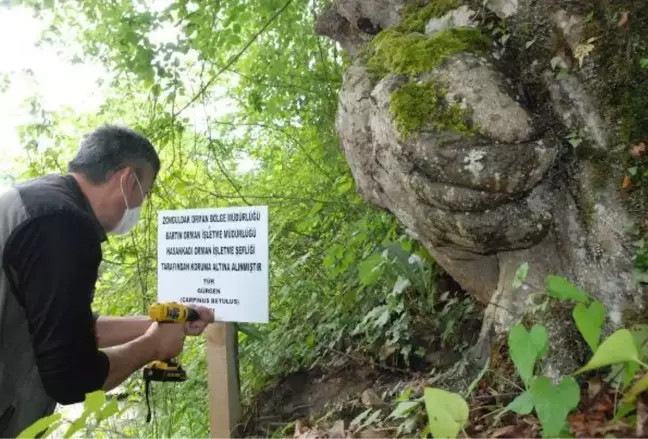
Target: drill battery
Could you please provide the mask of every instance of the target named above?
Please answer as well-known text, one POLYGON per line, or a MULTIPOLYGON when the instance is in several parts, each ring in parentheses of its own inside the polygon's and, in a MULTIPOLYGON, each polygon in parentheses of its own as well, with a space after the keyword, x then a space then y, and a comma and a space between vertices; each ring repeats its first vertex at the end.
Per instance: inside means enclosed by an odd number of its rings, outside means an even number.
MULTIPOLYGON (((159 382, 181 382, 187 379, 186 373, 178 360, 173 358, 162 361, 154 361, 150 363, 143 368, 143 376, 145 383, 146 400, 148 408, 148 413, 146 421, 150 423, 151 415, 151 411, 149 399, 149 391, 150 382, 154 381, 159 382)), ((189 321, 194 321, 199 319, 199 315, 196 311, 181 304, 173 302, 167 303, 155 303, 149 307, 149 318, 159 323, 183 323, 189 321)))

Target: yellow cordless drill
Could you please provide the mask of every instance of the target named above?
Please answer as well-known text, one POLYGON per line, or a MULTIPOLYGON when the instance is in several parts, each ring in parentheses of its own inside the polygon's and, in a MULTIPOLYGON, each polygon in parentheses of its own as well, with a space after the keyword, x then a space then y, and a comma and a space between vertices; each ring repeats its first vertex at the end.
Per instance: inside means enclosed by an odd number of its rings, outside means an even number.
MULTIPOLYGON (((148 315, 154 321, 161 323, 184 323, 188 321, 194 321, 199 319, 199 315, 196 311, 181 304, 172 302, 166 303, 155 303, 150 306, 148 315)), ((148 364, 144 369, 144 379, 151 381, 161 381, 165 382, 172 381, 174 382, 186 380, 186 374, 177 359, 168 359, 163 361, 154 361, 148 364)))
MULTIPOLYGON (((179 360, 171 358, 163 361, 154 361, 145 366, 143 370, 147 403, 149 407, 149 412, 147 416, 147 422, 150 422, 151 414, 149 400, 149 384, 151 381, 168 382, 176 382, 185 381, 187 377, 186 373, 181 366, 179 360)), ((198 313, 194 310, 176 302, 169 302, 165 303, 155 303, 150 306, 148 315, 154 321, 161 323, 178 323, 183 324, 188 321, 194 321, 199 319, 198 313)))

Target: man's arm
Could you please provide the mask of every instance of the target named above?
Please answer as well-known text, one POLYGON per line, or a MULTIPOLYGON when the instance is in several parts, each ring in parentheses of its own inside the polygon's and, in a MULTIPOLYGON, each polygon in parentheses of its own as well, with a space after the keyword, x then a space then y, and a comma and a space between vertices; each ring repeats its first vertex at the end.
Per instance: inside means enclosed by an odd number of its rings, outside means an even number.
POLYGON ((98 346, 100 349, 124 344, 130 342, 143 335, 151 325, 152 321, 146 316, 121 317, 103 316, 99 316, 96 321, 96 331, 98 346))
MULTIPOLYGON (((99 348, 111 347, 130 342, 143 335, 151 325, 152 321, 146 316, 119 317, 105 316, 96 316, 96 326, 97 339, 99 348)), ((208 324, 214 322, 214 317, 213 313, 209 308, 202 306, 189 303, 188 307, 196 310, 200 318, 199 320, 185 323, 185 331, 186 335, 195 336, 200 335, 208 324)))
POLYGON ((60 404, 69 404, 83 401, 86 393, 100 389, 109 390, 119 384, 133 372, 155 358, 155 343, 150 343, 150 337, 142 336, 124 345, 100 351, 96 340, 95 321, 91 308, 91 296, 97 276, 97 270, 102 255, 91 222, 76 215, 62 213, 37 219, 22 227, 7 244, 3 260, 17 272, 18 284, 17 298, 25 310, 38 369, 46 391, 60 404))

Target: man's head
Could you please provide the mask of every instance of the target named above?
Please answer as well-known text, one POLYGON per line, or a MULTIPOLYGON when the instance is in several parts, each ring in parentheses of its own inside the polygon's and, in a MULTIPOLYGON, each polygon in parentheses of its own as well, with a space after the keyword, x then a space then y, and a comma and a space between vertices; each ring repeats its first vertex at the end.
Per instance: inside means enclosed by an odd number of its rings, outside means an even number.
POLYGON ((143 135, 125 127, 105 124, 84 137, 75 157, 68 164, 68 171, 75 176, 89 200, 96 215, 107 232, 124 233, 137 221, 140 208, 149 192, 160 169, 160 160, 150 141, 143 135))

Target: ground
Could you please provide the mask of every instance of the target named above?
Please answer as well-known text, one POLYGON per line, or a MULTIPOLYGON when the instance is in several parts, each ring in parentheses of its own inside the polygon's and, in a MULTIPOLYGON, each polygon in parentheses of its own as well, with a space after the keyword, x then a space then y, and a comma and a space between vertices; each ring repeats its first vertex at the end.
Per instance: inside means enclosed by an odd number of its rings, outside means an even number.
MULTIPOLYGON (((255 406, 248 409, 243 421, 244 437, 321 438, 350 438, 425 437, 425 409, 422 403, 415 400, 422 395, 424 387, 434 385, 435 374, 403 370, 389 371, 346 359, 336 371, 302 371, 284 377, 257 397, 255 406), (404 416, 393 416, 399 407, 410 407, 414 407, 404 416)), ((542 438, 540 423, 535 415, 521 416, 511 412, 504 412, 503 408, 520 393, 517 383, 510 383, 509 377, 514 376, 512 363, 501 357, 475 383, 474 390, 469 398, 470 416, 468 425, 459 437, 470 438, 542 438)), ((569 437, 603 438, 608 437, 648 437, 648 398, 644 395, 638 403, 638 415, 642 421, 633 426, 621 421, 614 422, 615 391, 603 382, 604 377, 594 375, 582 382, 580 408, 568 417, 569 437)))

